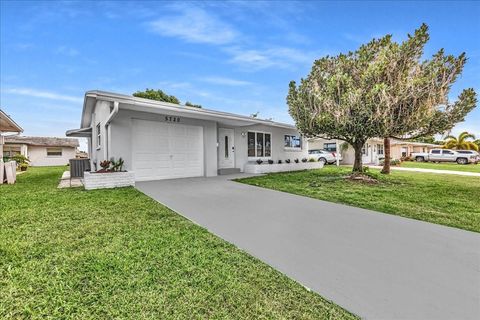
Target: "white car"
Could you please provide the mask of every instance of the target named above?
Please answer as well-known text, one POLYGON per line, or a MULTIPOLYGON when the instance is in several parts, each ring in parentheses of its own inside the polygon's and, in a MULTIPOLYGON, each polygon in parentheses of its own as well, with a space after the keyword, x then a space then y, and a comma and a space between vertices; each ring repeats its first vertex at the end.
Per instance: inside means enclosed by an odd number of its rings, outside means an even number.
POLYGON ((338 156, 340 162, 342 158, 341 154, 321 149, 312 149, 314 150, 309 150, 309 154, 310 156, 315 158, 319 161, 322 161, 328 164, 332 164, 336 163, 337 157, 338 156))

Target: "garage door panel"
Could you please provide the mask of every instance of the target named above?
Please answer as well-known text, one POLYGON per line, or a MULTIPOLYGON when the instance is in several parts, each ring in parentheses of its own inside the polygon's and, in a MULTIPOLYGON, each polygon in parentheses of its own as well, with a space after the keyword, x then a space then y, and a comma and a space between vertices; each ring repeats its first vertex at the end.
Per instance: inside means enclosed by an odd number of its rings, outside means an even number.
POLYGON ((134 120, 132 132, 133 150, 133 167, 137 180, 150 180, 167 179, 187 177, 202 176, 204 167, 203 160, 203 128, 198 126, 193 126, 160 122, 145 120, 134 120))

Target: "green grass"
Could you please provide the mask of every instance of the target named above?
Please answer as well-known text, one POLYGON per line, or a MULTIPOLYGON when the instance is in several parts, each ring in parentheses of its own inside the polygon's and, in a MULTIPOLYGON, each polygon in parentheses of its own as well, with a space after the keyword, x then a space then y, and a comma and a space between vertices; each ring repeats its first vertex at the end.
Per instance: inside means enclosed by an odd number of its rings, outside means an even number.
POLYGON ((393 171, 389 176, 379 174, 379 170, 372 170, 371 175, 379 179, 379 184, 370 184, 355 182, 343 178, 351 172, 351 168, 326 167, 322 169, 285 173, 281 173, 238 180, 244 183, 334 202, 341 203, 382 212, 473 231, 480 232, 480 207, 479 203, 480 189, 480 178, 476 177, 445 175, 430 173, 406 172, 393 171))
POLYGON ((414 168, 436 169, 437 170, 449 170, 467 172, 475 172, 480 173, 480 164, 476 164, 460 165, 456 163, 438 163, 422 162, 418 162, 406 161, 401 164, 401 167, 414 168))
POLYGON ((0 318, 59 319, 311 319, 354 319, 353 315, 312 292, 265 264, 187 220, 132 188, 86 191, 81 188, 56 190, 63 167, 52 168, 31 168, 19 177, 16 185, 0 185, 0 318))

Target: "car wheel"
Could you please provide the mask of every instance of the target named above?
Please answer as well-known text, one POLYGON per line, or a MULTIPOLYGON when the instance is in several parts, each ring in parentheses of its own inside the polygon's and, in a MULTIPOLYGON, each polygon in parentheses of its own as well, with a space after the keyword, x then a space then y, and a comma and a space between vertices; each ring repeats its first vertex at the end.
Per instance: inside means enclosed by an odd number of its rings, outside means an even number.
POLYGON ((327 164, 327 160, 324 158, 322 157, 318 159, 319 162, 323 162, 324 165, 327 164))
POLYGON ((424 160, 425 162, 424 157, 416 157, 415 161, 416 159, 416 162, 424 162, 424 160))
POLYGON ((465 158, 458 158, 456 162, 459 164, 462 164, 463 165, 468 163, 468 160, 465 158))

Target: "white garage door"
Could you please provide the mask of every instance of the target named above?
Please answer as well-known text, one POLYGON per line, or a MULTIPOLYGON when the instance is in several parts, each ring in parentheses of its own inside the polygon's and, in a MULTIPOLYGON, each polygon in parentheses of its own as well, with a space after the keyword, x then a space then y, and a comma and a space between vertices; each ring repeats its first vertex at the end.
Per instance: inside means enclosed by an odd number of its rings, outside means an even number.
POLYGON ((141 120, 133 120, 133 130, 132 134, 133 152, 132 156, 133 162, 133 168, 137 181, 166 179, 190 177, 203 176, 203 128, 199 126, 194 126, 178 124, 173 124, 155 121, 141 120))

